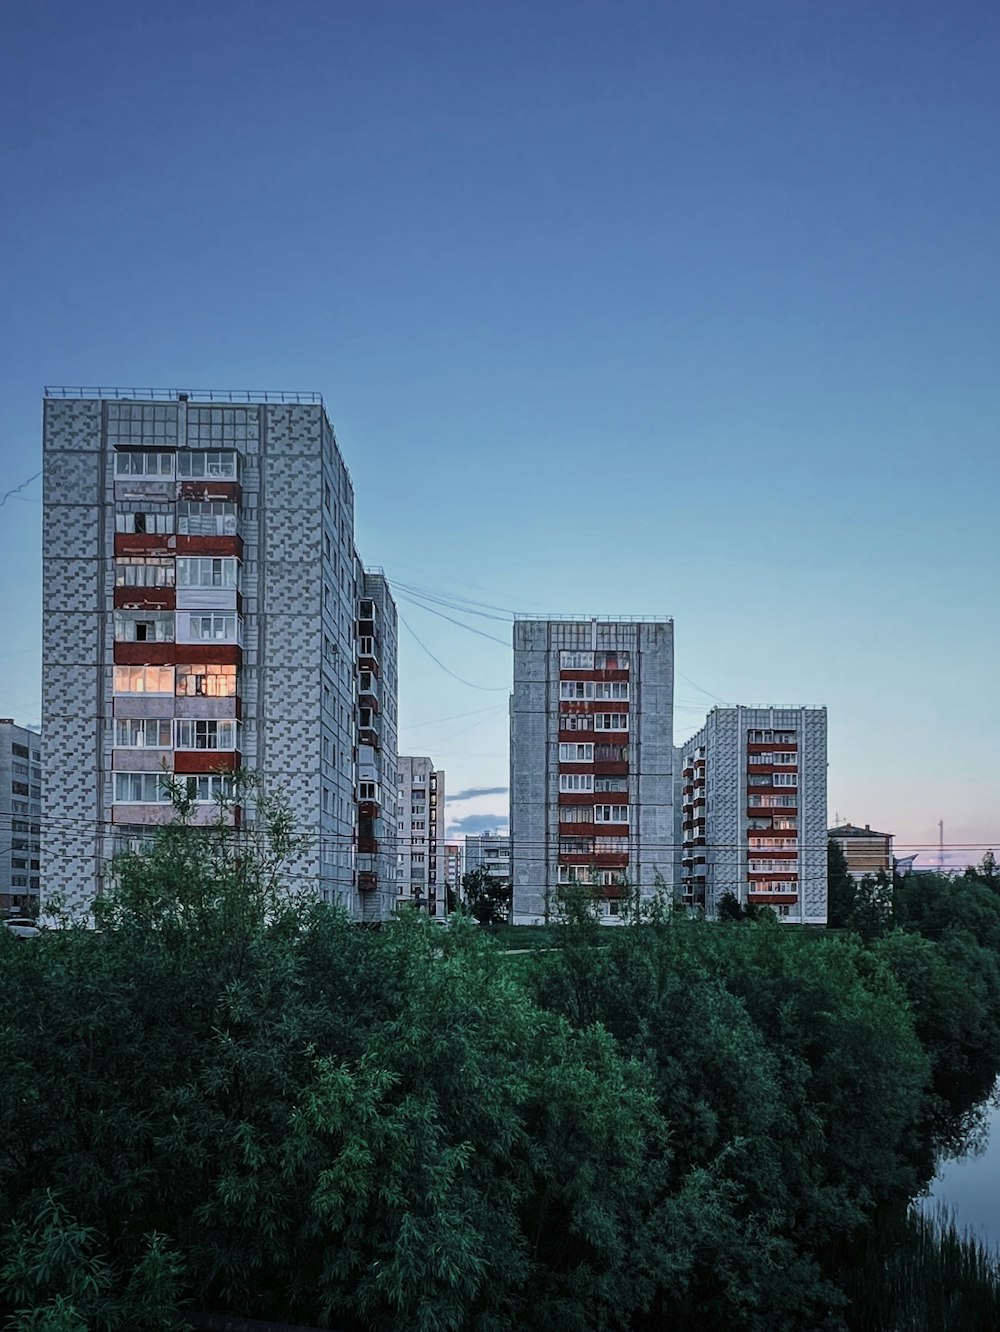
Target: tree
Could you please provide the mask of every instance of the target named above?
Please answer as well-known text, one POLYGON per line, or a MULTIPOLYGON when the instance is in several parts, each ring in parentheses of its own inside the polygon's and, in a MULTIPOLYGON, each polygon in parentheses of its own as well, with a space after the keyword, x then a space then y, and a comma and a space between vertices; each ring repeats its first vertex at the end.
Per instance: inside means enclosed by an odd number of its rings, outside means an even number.
POLYGON ((850 929, 856 889, 856 882, 849 871, 845 853, 839 841, 831 837, 828 841, 827 853, 828 857, 827 873, 828 877, 828 924, 830 928, 850 929))
POLYGON ((486 865, 480 865, 462 876, 462 889, 471 914, 482 926, 493 927, 506 923, 509 918, 511 903, 511 889, 507 882, 492 875, 486 865))
POLYGON ((736 895, 728 891, 722 894, 717 906, 716 917, 719 922, 738 922, 745 919, 744 910, 736 895))

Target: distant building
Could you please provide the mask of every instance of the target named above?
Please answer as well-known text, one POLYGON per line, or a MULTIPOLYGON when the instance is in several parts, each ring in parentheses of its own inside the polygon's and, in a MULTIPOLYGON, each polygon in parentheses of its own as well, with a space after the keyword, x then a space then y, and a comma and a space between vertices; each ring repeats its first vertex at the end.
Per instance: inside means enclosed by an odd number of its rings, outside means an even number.
POLYGON ((411 903, 424 910, 432 917, 443 918, 447 911, 447 896, 445 884, 444 813, 445 797, 445 772, 435 768, 430 757, 399 756, 398 764, 397 834, 398 840, 397 903, 411 903))
POLYGON ((854 878, 860 880, 866 876, 874 876, 881 872, 891 876, 893 865, 893 835, 874 831, 867 824, 862 828, 848 822, 829 829, 828 834, 831 839, 837 841, 844 852, 848 869, 854 878))
POLYGON ((652 898, 660 886, 672 887, 674 863, 673 622, 638 617, 629 619, 516 620, 514 627, 514 685, 511 706, 511 811, 513 923, 546 922, 560 913, 560 891, 573 884, 587 884, 598 890, 604 924, 620 922, 625 899, 652 898))
POLYGON ((463 873, 463 846, 458 843, 446 843, 444 848, 445 860, 445 886, 455 895, 455 901, 459 900, 463 873))
POLYGON ((464 873, 469 874, 484 865, 492 879, 509 885, 511 877, 511 840, 509 835, 494 831, 485 831, 479 835, 466 835, 464 856, 465 864, 464 873))
POLYGON ((723 895, 730 893, 742 904, 767 905, 789 922, 820 925, 827 920, 827 720, 825 708, 751 707, 713 708, 701 730, 681 747, 681 900, 714 918, 723 895))
POLYGON ((34 913, 38 906, 40 887, 40 843, 42 786, 41 737, 38 731, 16 725, 12 718, 1 718, 0 723, 0 911, 10 914, 34 913))

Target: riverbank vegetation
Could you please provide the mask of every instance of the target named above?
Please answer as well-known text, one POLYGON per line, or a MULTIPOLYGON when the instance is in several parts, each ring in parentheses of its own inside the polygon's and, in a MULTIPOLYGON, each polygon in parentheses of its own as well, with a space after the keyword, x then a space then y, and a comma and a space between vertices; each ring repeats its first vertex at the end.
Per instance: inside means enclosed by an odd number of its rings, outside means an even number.
POLYGON ((341 1329, 501 1332, 516 1329, 675 1329, 833 1332, 870 1326, 853 1279, 875 1213, 912 1195, 928 1172, 935 1133, 1000 1066, 1000 895, 981 883, 900 885, 886 928, 824 937, 763 920, 711 926, 663 908, 641 925, 602 931, 579 912, 546 949, 513 960, 483 929, 460 917, 445 931, 412 914, 379 931, 358 928, 325 906, 281 892, 279 868, 296 847, 285 813, 272 806, 268 835, 169 827, 146 853, 125 858, 95 910, 100 933, 70 926, 29 942, 0 936, 5 1011, 0 1027, 0 1310, 15 1331, 175 1327, 186 1307, 341 1329))

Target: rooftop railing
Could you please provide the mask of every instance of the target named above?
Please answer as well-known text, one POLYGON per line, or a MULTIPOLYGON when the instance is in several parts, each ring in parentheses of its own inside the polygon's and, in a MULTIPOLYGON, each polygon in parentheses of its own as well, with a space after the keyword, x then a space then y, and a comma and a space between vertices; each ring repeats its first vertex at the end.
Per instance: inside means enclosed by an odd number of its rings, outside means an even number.
POLYGON ((83 386, 44 386, 44 397, 58 399, 105 399, 135 401, 175 402, 184 400, 201 403, 259 404, 263 403, 324 405, 322 394, 314 391, 305 391, 229 389, 189 389, 83 386))

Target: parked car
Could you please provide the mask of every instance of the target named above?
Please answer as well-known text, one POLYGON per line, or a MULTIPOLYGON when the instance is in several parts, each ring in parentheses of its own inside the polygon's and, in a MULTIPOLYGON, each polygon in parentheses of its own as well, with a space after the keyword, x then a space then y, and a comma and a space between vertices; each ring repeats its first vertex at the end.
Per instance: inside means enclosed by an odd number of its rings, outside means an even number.
POLYGON ((39 935, 40 931, 34 920, 27 918, 10 918, 4 920, 3 924, 13 933, 20 938, 33 938, 39 935))

